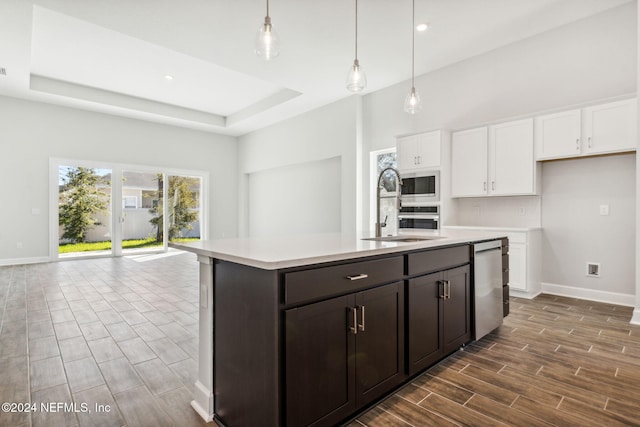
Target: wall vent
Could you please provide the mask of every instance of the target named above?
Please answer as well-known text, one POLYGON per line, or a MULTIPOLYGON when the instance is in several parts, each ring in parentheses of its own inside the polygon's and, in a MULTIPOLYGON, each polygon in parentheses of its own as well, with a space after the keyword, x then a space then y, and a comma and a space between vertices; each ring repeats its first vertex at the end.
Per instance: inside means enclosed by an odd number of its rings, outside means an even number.
POLYGON ((600 277, 600 263, 587 262, 587 267, 586 276, 591 277, 600 277))

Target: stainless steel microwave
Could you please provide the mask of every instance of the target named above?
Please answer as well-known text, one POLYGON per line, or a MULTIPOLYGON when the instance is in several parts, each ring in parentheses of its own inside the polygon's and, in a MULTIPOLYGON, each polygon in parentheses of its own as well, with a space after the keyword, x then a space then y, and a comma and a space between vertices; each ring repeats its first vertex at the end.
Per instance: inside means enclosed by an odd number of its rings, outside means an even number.
POLYGON ((440 171, 424 171, 418 172, 401 174, 402 181, 401 190, 401 199, 402 205, 408 206, 417 204, 432 203, 440 201, 440 171))

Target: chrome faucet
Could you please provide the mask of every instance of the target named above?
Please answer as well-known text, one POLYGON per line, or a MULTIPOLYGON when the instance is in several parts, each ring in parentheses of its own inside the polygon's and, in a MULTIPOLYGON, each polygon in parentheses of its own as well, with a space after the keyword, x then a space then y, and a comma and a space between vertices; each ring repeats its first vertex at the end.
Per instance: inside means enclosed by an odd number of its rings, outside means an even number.
POLYGON ((386 226, 387 217, 385 217, 385 220, 382 224, 380 221, 380 209, 381 187, 382 178, 386 171, 392 171, 396 176, 397 180, 396 197, 396 204, 398 211, 400 208, 400 194, 401 190, 400 187, 402 184, 402 180, 399 173, 395 168, 391 167, 387 167, 380 172, 377 182, 376 203, 376 220, 375 237, 381 237, 382 233, 382 228, 386 226))

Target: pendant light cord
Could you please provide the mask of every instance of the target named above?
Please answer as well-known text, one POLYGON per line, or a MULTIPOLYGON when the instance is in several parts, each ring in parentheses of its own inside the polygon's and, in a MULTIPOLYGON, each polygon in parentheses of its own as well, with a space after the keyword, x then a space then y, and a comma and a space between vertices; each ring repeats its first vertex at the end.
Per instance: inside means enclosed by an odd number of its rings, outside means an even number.
POLYGON ((412 88, 416 87, 415 86, 414 83, 415 53, 415 4, 415 0, 412 0, 412 88))
POLYGON ((266 0, 266 16, 269 17, 269 0, 266 0))
POLYGON ((357 61, 358 57, 358 0, 355 0, 355 58, 357 61))

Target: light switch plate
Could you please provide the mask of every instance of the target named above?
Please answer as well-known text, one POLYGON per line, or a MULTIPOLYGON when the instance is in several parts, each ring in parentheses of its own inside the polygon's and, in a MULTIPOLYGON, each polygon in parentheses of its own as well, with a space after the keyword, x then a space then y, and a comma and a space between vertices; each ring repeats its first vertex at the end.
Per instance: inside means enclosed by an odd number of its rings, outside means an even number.
POLYGON ((600 205, 600 215, 605 216, 609 215, 609 205, 600 205))

